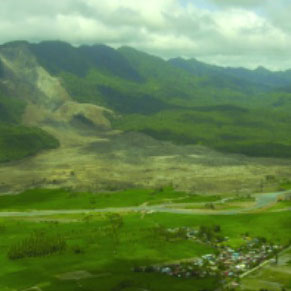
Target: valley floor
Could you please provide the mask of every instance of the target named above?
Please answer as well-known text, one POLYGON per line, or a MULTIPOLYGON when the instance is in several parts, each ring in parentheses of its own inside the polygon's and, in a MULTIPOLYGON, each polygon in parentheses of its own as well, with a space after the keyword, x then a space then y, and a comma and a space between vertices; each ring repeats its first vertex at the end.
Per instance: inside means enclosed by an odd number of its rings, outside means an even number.
MULTIPOLYGON (((16 290, 137 290, 221 290, 239 278, 232 275, 232 271, 218 271, 229 260, 234 260, 231 269, 237 265, 236 251, 242 260, 247 260, 248 256, 266 260, 275 256, 275 248, 283 248, 290 243, 290 225, 291 213, 288 208, 289 202, 284 200, 288 192, 269 193, 240 197, 226 197, 215 195, 194 195, 174 191, 171 187, 157 190, 130 190, 113 193, 79 193, 62 190, 31 190, 18 195, 6 195, 0 197, 0 265, 0 289, 9 291, 16 290), (187 204, 196 206, 195 210, 182 211, 187 204), (215 208, 207 209, 210 204, 215 208), (197 265, 200 271, 194 271, 197 265)), ((269 286, 291 287, 286 275, 288 273, 289 251, 279 256, 279 266, 267 266, 243 278, 238 288, 242 290, 260 290, 263 280, 270 281, 269 286), (272 271, 276 276, 265 278, 272 271)))
POLYGON ((199 193, 245 193, 269 191, 277 190, 281 182, 290 177, 291 173, 291 160, 286 160, 255 158, 251 158, 240 155, 223 154, 200 146, 180 146, 167 142, 158 141, 142 134, 134 133, 124 133, 111 131, 101 132, 97 134, 83 135, 72 129, 58 129, 50 127, 43 127, 61 141, 61 147, 55 150, 47 151, 21 161, 0 165, 0 193, 17 192, 32 188, 67 188, 79 191, 87 190, 91 191, 114 190, 139 187, 150 188, 172 185, 177 189, 199 193))
MULTIPOLYGON (((237 253, 246 263, 250 252, 255 252, 259 258, 243 268, 250 268, 274 255, 274 244, 281 249, 290 243, 290 201, 279 201, 285 194, 278 189, 288 188, 291 169, 291 160, 249 158, 241 155, 222 154, 201 146, 181 146, 155 140, 143 134, 118 132, 110 130, 86 133, 75 129, 44 126, 45 130, 60 140, 61 145, 58 149, 44 152, 21 161, 0 165, 0 244, 0 289, 5 291, 20 290, 62 291, 69 290, 137 290, 221 290, 238 279, 239 272, 227 277, 234 272, 222 263, 218 256, 226 250, 226 256, 232 257, 231 252, 237 253), (262 247, 272 252, 265 254, 262 247), (225 267, 227 272, 222 273, 220 269, 225 267), (250 242, 256 243, 249 247, 250 242)), ((240 287, 249 290, 251 279, 257 275, 253 273, 242 280, 240 287)), ((290 288, 288 281, 277 276, 272 283, 290 288)))

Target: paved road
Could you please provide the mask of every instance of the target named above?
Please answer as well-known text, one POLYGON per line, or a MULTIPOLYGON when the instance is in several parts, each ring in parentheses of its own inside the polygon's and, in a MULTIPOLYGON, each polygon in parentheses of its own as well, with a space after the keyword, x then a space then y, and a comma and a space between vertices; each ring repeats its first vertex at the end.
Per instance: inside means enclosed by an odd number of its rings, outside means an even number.
POLYGON ((232 215, 246 213, 263 208, 267 207, 272 204, 276 202, 279 196, 287 192, 279 192, 259 194, 255 194, 256 200, 256 204, 252 207, 245 209, 240 209, 221 211, 198 209, 179 209, 178 205, 175 206, 178 208, 173 208, 172 204, 170 209, 169 204, 156 205, 152 206, 141 206, 125 207, 115 208, 93 209, 78 209, 69 210, 65 209, 57 210, 36 210, 30 211, 8 212, 0 212, 0 217, 26 217, 49 216, 61 214, 83 214, 98 213, 121 212, 152 212, 169 213, 180 214, 203 215, 232 215))

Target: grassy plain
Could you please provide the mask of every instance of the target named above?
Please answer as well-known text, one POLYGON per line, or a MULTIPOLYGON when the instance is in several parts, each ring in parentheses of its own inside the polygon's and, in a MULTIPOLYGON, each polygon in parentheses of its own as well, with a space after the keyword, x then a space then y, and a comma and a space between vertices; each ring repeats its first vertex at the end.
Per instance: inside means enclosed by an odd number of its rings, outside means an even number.
POLYGON ((144 204, 155 205, 165 203, 175 203, 212 202, 220 199, 220 196, 210 195, 212 196, 202 195, 188 194, 184 192, 178 192, 169 187, 154 190, 144 189, 133 189, 116 192, 100 193, 81 193, 60 189, 38 189, 28 190, 18 195, 6 195, 0 196, 0 210, 10 210, 47 209, 51 210, 58 209, 90 209, 99 208, 137 206, 144 204))
MULTIPOLYGON (((25 290, 32 287, 37 287, 41 290, 137 290, 145 289, 150 290, 214 290, 218 283, 215 279, 187 279, 175 278, 155 273, 136 273, 131 270, 136 266, 158 264, 197 257, 209 253, 216 252, 213 248, 202 242, 189 240, 183 237, 178 237, 173 240, 164 236, 158 229, 185 227, 197 229, 201 226, 211 226, 220 225, 222 235, 229 238, 228 245, 237 247, 244 243, 242 236, 247 233, 252 237, 264 237, 271 242, 285 245, 291 240, 290 229, 291 212, 273 212, 233 215, 188 215, 168 213, 137 213, 133 212, 121 213, 119 217, 121 223, 115 228, 110 217, 112 213, 91 213, 34 217, 26 217, 24 212, 23 217, 0 218, 0 263, 1 267, 0 276, 0 289, 9 291, 16 290, 25 290), (59 236, 65 241, 66 246, 62 251, 58 251, 46 256, 27 256, 20 259, 9 259, 9 252, 34 234, 50 237, 59 236)), ((80 193, 75 195, 63 190, 33 190, 14 196, 1 196, 0 203, 2 210, 7 209, 29 210, 34 208, 41 209, 56 209, 65 207, 73 209, 92 207, 92 197, 97 200, 93 207, 119 207, 127 205, 138 205, 152 197, 154 191, 146 190, 130 190, 113 194, 100 194, 80 193)), ((177 199, 188 195, 168 189, 151 199, 177 199)), ((198 202, 202 202, 205 196, 192 196, 198 202)))
POLYGON ((155 230, 158 222, 154 217, 142 219, 140 215, 128 214, 123 217, 123 225, 118 231, 117 242, 111 231, 111 227, 106 215, 96 215, 88 217, 74 217, 75 222, 66 223, 50 221, 46 222, 41 221, 2 220, 1 245, 1 253, 0 258, 2 269, 0 273, 0 286, 1 290, 25 289, 34 286, 38 286, 43 290, 122 290, 130 287, 130 290, 139 290, 139 288, 153 288, 153 290, 166 290, 168 286, 173 286, 173 290, 178 290, 183 286, 189 290, 191 286, 195 285, 202 287, 211 285, 211 282, 194 280, 183 281, 154 274, 137 274, 132 272, 132 268, 136 266, 171 261, 183 258, 194 257, 213 251, 208 246, 186 240, 179 240, 172 243, 157 235, 155 230), (65 251, 44 257, 26 258, 12 261, 7 256, 10 246, 25 238, 31 233, 41 231, 45 233, 59 233, 66 240, 67 246, 65 251), (86 271, 90 277, 77 280, 75 275, 71 280, 58 279, 64 274, 73 273, 77 271, 86 271))

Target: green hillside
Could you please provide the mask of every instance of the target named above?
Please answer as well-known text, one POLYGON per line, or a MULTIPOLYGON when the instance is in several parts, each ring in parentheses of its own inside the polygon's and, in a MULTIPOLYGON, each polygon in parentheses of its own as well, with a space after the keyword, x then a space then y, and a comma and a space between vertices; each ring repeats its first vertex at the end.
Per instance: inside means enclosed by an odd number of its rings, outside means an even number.
POLYGON ((25 102, 21 100, 14 98, 6 97, 5 95, 1 94, 1 90, 0 92, 0 122, 7 123, 16 123, 20 122, 21 118, 22 113, 23 114, 25 106, 25 102))
POLYGON ((50 135, 44 131, 38 128, 30 128, 22 126, 16 125, 8 125, 0 124, 0 162, 6 162, 10 161, 17 160, 33 155, 42 150, 49 149, 57 148, 59 145, 58 141, 50 135))
POLYGON ((63 71, 69 72, 81 77, 85 77, 92 68, 98 68, 104 73, 110 73, 116 76, 135 81, 141 81, 140 75, 133 69, 125 58, 117 51, 105 45, 83 46, 76 48, 65 42, 55 41, 57 42, 43 42, 39 44, 29 45, 30 50, 34 53, 40 64, 46 68, 51 73, 56 75, 63 71))
POLYGON ((227 67, 225 68, 213 65, 203 63, 195 59, 186 60, 182 58, 175 58, 168 61, 168 62, 177 68, 182 69, 194 75, 205 76, 211 76, 218 79, 223 83, 227 80, 231 81, 233 83, 232 86, 240 86, 242 89, 244 85, 246 90, 251 84, 262 89, 278 88, 283 87, 290 85, 291 70, 284 71, 274 72, 268 70, 263 67, 259 67, 254 70, 250 70, 243 68, 235 68, 227 67))
POLYGON ((282 72, 272 72, 262 68, 255 70, 249 70, 241 68, 223 68, 202 63, 196 60, 184 60, 180 58, 167 61, 128 47, 123 47, 117 50, 101 45, 75 47, 63 42, 44 42, 39 44, 26 44, 41 65, 54 75, 58 77, 73 99, 81 103, 90 103, 107 107, 119 114, 120 118, 113 121, 113 127, 127 131, 140 131, 158 139, 173 141, 180 144, 202 144, 226 152, 241 153, 253 156, 290 157, 291 138, 290 127, 291 114, 290 71, 282 72))
POLYGON ((173 141, 179 144, 201 144, 225 152, 240 153, 252 156, 275 157, 291 157, 291 143, 290 126, 291 116, 287 114, 272 112, 272 119, 269 118, 270 111, 256 110, 247 110, 240 107, 230 106, 218 106, 216 107, 204 107, 188 110, 163 111, 153 115, 147 116, 136 114, 128 115, 119 120, 115 120, 115 126, 120 129, 128 131, 140 131, 158 139, 173 141))
POLYGON ((6 162, 21 159, 34 154, 42 150, 56 148, 59 144, 56 139, 41 129, 25 127, 21 125, 21 118, 27 104, 22 100, 15 98, 5 96, 5 92, 4 88, 0 88, 0 111, 0 162, 6 162))

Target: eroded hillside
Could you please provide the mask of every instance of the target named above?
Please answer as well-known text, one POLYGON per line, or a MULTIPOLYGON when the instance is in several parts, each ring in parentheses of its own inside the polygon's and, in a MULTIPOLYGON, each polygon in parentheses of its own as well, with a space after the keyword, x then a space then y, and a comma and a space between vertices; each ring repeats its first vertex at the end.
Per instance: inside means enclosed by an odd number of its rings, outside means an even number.
MULTIPOLYGON (((190 123, 184 117, 181 106, 176 104, 171 96, 171 103, 166 104, 164 98, 158 98, 162 87, 155 89, 154 81, 150 80, 151 86, 148 95, 144 95, 148 68, 139 75, 132 67, 134 63, 128 61, 128 51, 123 49, 120 54, 99 46, 97 50, 107 60, 113 59, 127 68, 127 76, 121 76, 123 72, 111 66, 105 73, 107 63, 101 59, 95 59, 99 74, 90 72, 90 63, 86 64, 89 73, 82 83, 77 83, 86 75, 76 77, 74 90, 70 91, 64 75, 59 75, 51 68, 46 68, 46 63, 41 63, 26 43, 19 43, 0 47, 1 72, 1 88, 10 102, 21 103, 20 110, 16 111, 15 106, 9 112, 19 112, 19 121, 12 114, 11 122, 26 127, 37 127, 59 142, 59 146, 39 148, 36 154, 19 161, 1 164, 0 169, 0 193, 21 191, 28 188, 45 187, 64 187, 76 190, 114 190, 133 187, 158 187, 171 184, 176 188, 193 192, 216 193, 261 191, 265 189, 277 189, 282 180, 289 177, 291 173, 291 164, 290 160, 248 158, 242 155, 223 154, 201 145, 177 145, 170 141, 158 140, 136 131, 144 131, 143 126, 134 122, 141 119, 136 115, 130 115, 127 120, 118 109, 125 101, 125 107, 130 111, 139 109, 138 114, 144 114, 143 110, 147 110, 145 119, 155 118, 150 114, 160 111, 158 116, 164 120, 162 128, 167 125, 170 112, 172 122, 178 115, 180 124, 186 123, 190 133, 196 128, 202 128, 200 121, 210 124, 209 113, 203 115, 196 109, 186 116, 193 118, 190 123), (125 79, 129 87, 125 90, 120 88, 121 77, 125 79), (87 86, 93 90, 94 86, 99 93, 91 96, 87 86), (72 96, 76 89, 84 98, 72 96), (101 93, 108 106, 97 98, 101 93), (134 131, 121 131, 113 128, 130 129, 134 131), (100 81, 105 83, 106 87, 100 87, 100 81), (155 91, 159 92, 154 97, 150 94, 155 91), (140 96, 135 99, 134 94, 138 95, 140 89, 140 96), (95 101, 87 103, 93 96, 95 101), (117 73, 115 78, 108 74, 117 73), (150 101, 147 106, 143 107, 146 101, 150 101), (131 95, 126 94, 132 90, 131 95), (122 122, 122 126, 117 125, 122 122)), ((225 113, 223 105, 217 120, 212 122, 223 128, 223 118, 233 118, 229 111, 238 107, 229 107, 225 113)), ((95 48, 82 48, 94 56, 95 48)), ((178 73, 172 67, 170 77, 174 78, 178 73)), ((173 133, 183 127, 172 124, 173 133)), ((159 79, 163 74, 163 70, 155 72, 159 79)), ((159 59, 158 63, 161 68, 165 65, 159 59)), ((62 65, 70 67, 70 61, 62 65)), ((249 110, 237 112, 242 115, 249 110)), ((163 76, 163 84, 168 81, 163 76)), ((210 129, 204 128, 205 134, 210 129)), ((157 136, 159 140, 164 136, 157 136)), ((210 107, 209 112, 214 112, 210 107)))

